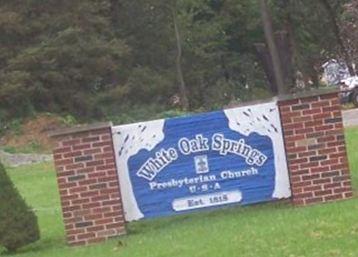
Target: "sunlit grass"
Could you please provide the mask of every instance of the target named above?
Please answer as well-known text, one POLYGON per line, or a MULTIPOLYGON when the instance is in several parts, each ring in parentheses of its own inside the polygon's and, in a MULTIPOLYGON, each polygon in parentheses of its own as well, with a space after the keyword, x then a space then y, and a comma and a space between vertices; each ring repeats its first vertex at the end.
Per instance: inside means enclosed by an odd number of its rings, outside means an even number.
MULTIPOLYGON (((358 199, 302 208, 295 208, 286 203, 260 205, 242 208, 232 208, 148 221, 136 222, 128 225, 129 236, 111 240, 103 244, 89 247, 70 248, 65 245, 63 225, 60 211, 59 200, 54 170, 52 164, 39 164, 41 165, 26 166, 8 170, 11 177, 28 203, 35 208, 38 216, 42 234, 42 239, 38 242, 21 250, 17 256, 34 257, 56 256, 67 257, 108 257, 112 256, 123 257, 177 257, 182 256, 197 257, 314 257, 339 256, 343 257, 358 256, 358 199)), ((358 129, 348 129, 346 135, 349 152, 349 156, 354 186, 358 188, 358 129)))

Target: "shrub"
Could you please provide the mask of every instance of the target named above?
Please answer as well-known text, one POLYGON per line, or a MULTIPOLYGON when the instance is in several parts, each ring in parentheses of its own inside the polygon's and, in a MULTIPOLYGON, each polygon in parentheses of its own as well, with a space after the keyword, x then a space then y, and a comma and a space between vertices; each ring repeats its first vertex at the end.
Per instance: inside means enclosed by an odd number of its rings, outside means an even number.
POLYGON ((34 213, 25 202, 13 184, 6 172, 2 164, 0 162, 0 245, 6 248, 10 252, 14 252, 19 248, 34 242, 40 238, 40 234, 36 216, 34 213))

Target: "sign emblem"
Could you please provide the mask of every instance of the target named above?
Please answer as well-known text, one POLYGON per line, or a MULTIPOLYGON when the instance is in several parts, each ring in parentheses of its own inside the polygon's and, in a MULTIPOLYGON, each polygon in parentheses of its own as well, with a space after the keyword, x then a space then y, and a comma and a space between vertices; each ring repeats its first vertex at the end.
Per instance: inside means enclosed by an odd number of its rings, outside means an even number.
POLYGON ((199 156, 195 156, 194 159, 195 165, 195 169, 197 174, 204 174, 209 172, 209 167, 207 155, 203 155, 199 156))

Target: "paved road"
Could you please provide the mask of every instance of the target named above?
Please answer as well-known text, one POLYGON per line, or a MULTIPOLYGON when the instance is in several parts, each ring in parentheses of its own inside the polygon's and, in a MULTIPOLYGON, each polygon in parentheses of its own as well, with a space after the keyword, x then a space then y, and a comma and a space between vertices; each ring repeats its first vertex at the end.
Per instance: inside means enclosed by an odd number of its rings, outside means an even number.
POLYGON ((351 110, 343 111, 343 115, 344 125, 346 127, 358 126, 358 108, 351 110))

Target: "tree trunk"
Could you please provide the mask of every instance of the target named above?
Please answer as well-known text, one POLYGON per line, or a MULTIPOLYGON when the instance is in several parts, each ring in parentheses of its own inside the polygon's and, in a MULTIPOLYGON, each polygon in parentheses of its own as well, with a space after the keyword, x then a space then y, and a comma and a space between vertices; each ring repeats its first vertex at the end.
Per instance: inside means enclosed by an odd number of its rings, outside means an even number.
POLYGON ((267 48, 266 44, 262 43, 255 43, 255 45, 257 56, 260 61, 261 62, 265 72, 268 83, 269 88, 273 95, 277 95, 278 93, 277 85, 273 69, 272 60, 271 56, 267 48))
POLYGON ((292 82, 294 83, 295 79, 295 71, 298 69, 297 64, 297 57, 298 55, 297 48, 295 40, 295 31, 291 14, 292 10, 291 11, 290 7, 294 2, 294 0, 281 0, 281 8, 283 9, 284 15, 284 29, 287 33, 287 37, 288 43, 287 41, 288 46, 288 50, 290 53, 291 62, 290 66, 292 78, 292 82))
POLYGON ((291 49, 289 36, 287 31, 283 30, 284 31, 277 31, 274 33, 274 37, 279 56, 281 63, 281 70, 285 87, 288 89, 292 89, 293 88, 295 83, 294 74, 293 60, 292 53, 292 49, 291 49))
POLYGON ((120 5, 119 0, 110 0, 111 12, 111 19, 113 27, 114 27, 115 29, 118 24, 119 19, 120 5))
POLYGON ((187 89, 185 83, 183 74, 182 69, 182 49, 181 38, 179 30, 178 20, 176 10, 175 6, 172 10, 173 21, 174 25, 176 41, 177 45, 176 68, 180 94, 180 99, 182 107, 185 111, 189 109, 189 102, 187 94, 187 89))
POLYGON ((281 62, 277 47, 275 42, 273 30, 272 20, 270 12, 268 8, 267 0, 260 0, 260 6, 263 25, 265 36, 270 54, 272 59, 274 73, 279 95, 281 95, 289 93, 288 86, 289 85, 285 85, 283 75, 281 62))
POLYGON ((346 47, 343 39, 341 33, 337 19, 336 15, 333 8, 327 0, 318 0, 321 4, 326 10, 329 16, 330 22, 331 22, 336 39, 344 58, 349 70, 350 75, 354 77, 355 73, 350 56, 350 55, 346 47))

